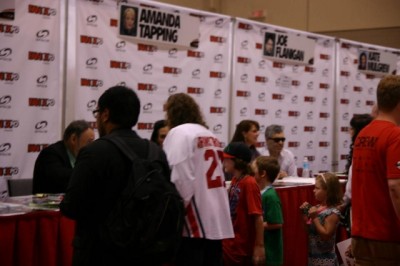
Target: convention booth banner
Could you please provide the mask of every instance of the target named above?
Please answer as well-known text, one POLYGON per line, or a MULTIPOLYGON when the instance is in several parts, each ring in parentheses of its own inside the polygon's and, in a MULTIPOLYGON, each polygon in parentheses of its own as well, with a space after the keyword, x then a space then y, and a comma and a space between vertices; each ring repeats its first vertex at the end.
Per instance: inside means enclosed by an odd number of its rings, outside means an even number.
POLYGON ((357 69, 363 73, 381 76, 393 73, 396 69, 397 57, 391 52, 373 50, 359 49, 358 52, 358 65, 357 69))
POLYGON ((60 1, 27 0, 16 0, 14 20, 0 19, 0 167, 0 198, 7 195, 6 179, 32 178, 34 162, 39 153, 43 148, 60 139, 62 98, 62 91, 60 81, 60 67, 61 63, 60 40, 60 1))
POLYGON ((180 46, 162 44, 156 45, 119 36, 119 30, 120 8, 114 0, 96 1, 85 1, 81 0, 76 3, 77 22, 76 33, 76 67, 72 76, 76 75, 77 79, 74 88, 75 119, 87 119, 95 127, 95 119, 91 113, 96 107, 99 96, 107 89, 118 84, 128 86, 138 93, 141 101, 141 113, 135 129, 142 138, 150 138, 154 124, 157 120, 166 118, 163 106, 169 96, 176 93, 186 93, 192 96, 200 105, 206 121, 209 127, 222 142, 226 142, 228 137, 228 111, 230 94, 229 89, 230 81, 228 76, 230 71, 232 22, 230 17, 216 15, 153 2, 149 8, 148 1, 133 1, 125 4, 136 6, 142 10, 157 10, 162 14, 176 13, 198 21, 199 25, 192 29, 198 39, 198 47, 184 48, 180 46))
MULTIPOLYGON (((302 168, 302 160, 306 155, 310 163, 310 167, 313 172, 331 170, 332 164, 334 92, 335 43, 332 38, 314 35, 307 33, 241 19, 237 19, 234 29, 234 49, 232 111, 232 133, 240 120, 249 119, 259 121, 261 128, 258 146, 261 151, 266 145, 264 134, 266 127, 272 124, 283 125, 286 138, 285 147, 294 153, 298 168, 302 168), (296 35, 300 38, 311 40, 315 44, 312 58, 307 61, 313 65, 303 65, 292 63, 284 63, 272 58, 264 56, 266 33, 275 33, 278 37, 282 31, 288 36, 296 35)), ((300 45, 296 47, 294 43, 290 42, 291 49, 300 51, 305 48, 300 45)))
POLYGON ((338 71, 337 75, 336 120, 337 125, 338 171, 345 171, 351 144, 351 136, 349 135, 350 125, 350 121, 355 114, 371 114, 372 109, 376 102, 376 89, 379 82, 382 77, 382 72, 370 70, 391 70, 387 74, 393 74, 398 73, 400 60, 400 51, 388 48, 375 46, 363 43, 355 42, 342 39, 337 44, 337 61, 338 71), (367 62, 366 64, 368 71, 361 70, 359 65, 365 65, 363 57, 364 52, 367 56, 367 62))
POLYGON ((152 8, 147 6, 131 5, 121 4, 119 10, 119 36, 124 37, 131 38, 135 40, 157 45, 162 44, 168 44, 188 49, 193 48, 198 48, 199 40, 199 29, 200 19, 184 13, 176 12, 166 12, 165 10, 158 8, 152 8))
POLYGON ((313 64, 316 41, 315 38, 311 38, 307 36, 303 35, 290 33, 280 32, 276 32, 266 31, 264 37, 262 54, 271 60, 279 61, 291 64, 300 64, 311 65, 313 64))

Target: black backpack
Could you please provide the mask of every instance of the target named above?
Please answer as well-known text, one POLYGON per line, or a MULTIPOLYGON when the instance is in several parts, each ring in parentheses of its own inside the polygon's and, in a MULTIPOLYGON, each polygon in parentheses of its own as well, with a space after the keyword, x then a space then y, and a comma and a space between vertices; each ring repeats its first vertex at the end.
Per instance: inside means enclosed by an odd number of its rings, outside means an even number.
POLYGON ((163 173, 160 165, 157 161, 158 147, 153 143, 148 141, 148 158, 139 158, 120 137, 111 137, 106 139, 116 145, 122 153, 128 157, 132 162, 132 169, 128 178, 127 186, 123 190, 116 204, 108 216, 105 223, 101 228, 101 237, 110 245, 121 252, 125 258, 133 262, 144 261, 150 264, 173 262, 175 256, 181 240, 185 214, 183 201, 175 187, 163 173))

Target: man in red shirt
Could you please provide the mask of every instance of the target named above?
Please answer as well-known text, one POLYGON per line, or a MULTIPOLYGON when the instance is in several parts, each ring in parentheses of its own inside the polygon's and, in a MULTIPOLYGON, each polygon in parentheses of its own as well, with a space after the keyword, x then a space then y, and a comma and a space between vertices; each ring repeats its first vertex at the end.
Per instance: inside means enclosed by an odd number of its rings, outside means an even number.
POLYGON ((352 244, 353 254, 356 260, 356 265, 400 265, 400 126, 400 76, 389 75, 382 79, 377 87, 378 116, 359 133, 354 144, 353 153, 352 205, 353 209, 352 226, 352 233, 353 237, 352 244))

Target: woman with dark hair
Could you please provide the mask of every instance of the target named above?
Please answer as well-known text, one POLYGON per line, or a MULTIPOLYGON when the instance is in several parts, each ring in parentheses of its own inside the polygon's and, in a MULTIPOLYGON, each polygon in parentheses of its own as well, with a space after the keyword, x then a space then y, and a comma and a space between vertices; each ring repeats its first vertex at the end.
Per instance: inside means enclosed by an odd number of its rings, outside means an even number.
POLYGON ((350 132, 351 140, 350 151, 347 160, 346 168, 346 172, 348 176, 345 192, 343 198, 343 203, 339 207, 343 214, 342 223, 346 228, 350 236, 351 225, 350 221, 351 203, 351 193, 352 165, 353 145, 357 137, 361 130, 371 122, 374 118, 369 114, 354 114, 352 119, 350 121, 350 132))
POLYGON ((167 123, 165 120, 159 120, 155 122, 153 129, 153 130, 150 141, 151 140, 152 141, 161 147, 163 146, 163 143, 166 136, 169 130, 167 123))
POLYGON ((253 120, 243 120, 237 125, 232 139, 231 142, 244 142, 250 149, 252 153, 252 160, 253 160, 259 156, 260 156, 260 154, 256 148, 260 127, 258 122, 253 120))
POLYGON ((373 117, 369 114, 354 114, 352 119, 350 121, 350 133, 352 144, 351 142, 349 155, 347 159, 346 169, 346 173, 349 174, 349 170, 352 162, 353 146, 353 144, 360 131, 373 120, 373 117))

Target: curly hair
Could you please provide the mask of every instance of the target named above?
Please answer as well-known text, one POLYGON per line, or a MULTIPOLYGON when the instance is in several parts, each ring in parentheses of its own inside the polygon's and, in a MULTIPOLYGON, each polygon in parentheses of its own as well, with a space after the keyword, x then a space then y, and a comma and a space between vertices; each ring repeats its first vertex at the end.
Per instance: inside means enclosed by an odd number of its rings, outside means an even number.
POLYGON ((171 129, 177 126, 187 123, 191 123, 203 125, 205 127, 207 127, 206 123, 204 120, 199 106, 192 97, 184 93, 179 93, 172 95, 168 98, 166 104, 165 102, 164 108, 167 113, 167 124, 171 129))
POLYGON ((250 131, 253 125, 255 126, 258 131, 260 128, 259 124, 257 121, 251 120, 242 120, 238 125, 237 123, 236 129, 235 131, 232 139, 231 142, 245 142, 243 132, 247 132, 250 131))
POLYGON ((326 190, 327 194, 327 198, 326 203, 328 206, 336 206, 340 204, 342 200, 342 194, 343 194, 341 185, 340 184, 338 177, 334 174, 330 172, 326 172, 328 173, 322 173, 317 176, 315 182, 321 181, 320 182, 321 184, 323 189, 326 190))

